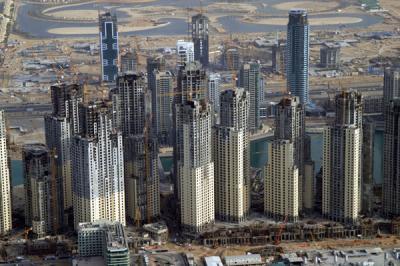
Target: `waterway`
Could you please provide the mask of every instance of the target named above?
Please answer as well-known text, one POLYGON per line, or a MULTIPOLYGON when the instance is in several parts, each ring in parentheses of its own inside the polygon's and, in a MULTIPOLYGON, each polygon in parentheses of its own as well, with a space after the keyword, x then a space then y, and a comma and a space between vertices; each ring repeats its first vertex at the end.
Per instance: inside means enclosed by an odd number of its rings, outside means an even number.
MULTIPOLYGON (((77 37, 77 35, 61 35, 48 32, 55 28, 80 27, 97 27, 97 23, 89 22, 85 23, 81 22, 53 21, 48 21, 38 17, 33 13, 39 13, 43 5, 27 2, 22 4, 18 10, 16 29, 20 32, 36 38, 62 38, 77 37)), ((87 3, 79 5, 64 6, 57 8, 57 11, 74 10, 103 10, 106 8, 116 13, 122 22, 128 19, 124 8, 128 8, 146 6, 174 6, 184 8, 193 8, 198 7, 198 0, 159 0, 153 2, 143 3, 112 4, 112 2, 100 4, 92 3, 87 3)), ((229 33, 273 32, 286 30, 286 25, 277 26, 275 25, 264 25, 241 22, 241 17, 229 12, 223 12, 227 15, 218 18, 218 23, 221 24, 225 31, 229 33)), ((324 14, 310 15, 310 21, 314 18, 345 17, 352 17, 361 19, 359 23, 330 25, 312 26, 312 29, 318 30, 325 29, 352 28, 364 28, 381 22, 383 18, 372 14, 364 13, 343 14, 339 13, 322 13, 324 14)), ((146 30, 127 32, 121 34, 123 35, 139 35, 146 36, 169 35, 185 35, 187 32, 187 22, 185 19, 173 18, 163 18, 158 21, 170 23, 163 27, 146 30)), ((250 2, 255 5, 259 14, 266 15, 273 17, 287 17, 287 11, 277 9, 272 6, 283 1, 279 0, 254 0, 250 2)), ((203 1, 204 6, 211 3, 221 1, 209 1, 203 1)), ((78 37, 92 37, 96 35, 85 34, 78 37)), ((208 10, 208 12, 217 12, 217 10, 208 10)))

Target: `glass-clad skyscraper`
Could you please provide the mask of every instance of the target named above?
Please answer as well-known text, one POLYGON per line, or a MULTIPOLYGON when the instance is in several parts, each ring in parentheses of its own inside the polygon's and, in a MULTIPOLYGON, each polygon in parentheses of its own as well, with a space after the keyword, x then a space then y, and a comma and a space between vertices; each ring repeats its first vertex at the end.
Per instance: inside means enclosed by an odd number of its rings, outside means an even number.
POLYGON ((293 9, 289 11, 289 20, 287 32, 287 57, 286 61, 287 83, 287 88, 292 95, 299 97, 301 103, 309 103, 309 80, 308 76, 309 64, 309 29, 310 31, 308 20, 307 11, 303 9, 293 9))

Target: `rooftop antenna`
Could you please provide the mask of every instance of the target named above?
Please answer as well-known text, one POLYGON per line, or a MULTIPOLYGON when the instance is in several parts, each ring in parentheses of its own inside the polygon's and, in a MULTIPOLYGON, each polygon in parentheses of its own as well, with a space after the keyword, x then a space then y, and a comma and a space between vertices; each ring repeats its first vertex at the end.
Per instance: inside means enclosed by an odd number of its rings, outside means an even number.
POLYGON ((200 8, 200 14, 203 15, 203 1, 201 0, 199 0, 200 8))

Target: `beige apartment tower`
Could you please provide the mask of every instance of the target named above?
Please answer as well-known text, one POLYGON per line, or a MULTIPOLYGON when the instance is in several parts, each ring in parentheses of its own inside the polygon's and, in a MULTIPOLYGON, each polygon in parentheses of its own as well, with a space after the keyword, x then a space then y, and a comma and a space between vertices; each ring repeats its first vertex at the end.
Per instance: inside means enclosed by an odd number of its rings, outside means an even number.
POLYGON ((362 156, 361 152, 362 148, 362 99, 361 94, 354 92, 342 92, 336 96, 336 118, 334 124, 325 130, 323 140, 323 160, 322 164, 323 172, 322 210, 325 217, 334 221, 352 224, 358 220, 361 209, 361 160, 362 156))
POLYGON ((217 219, 223 221, 237 223, 244 221, 248 215, 250 207, 249 152, 248 125, 247 127, 249 108, 249 93, 243 89, 231 89, 224 91, 221 95, 221 123, 213 128, 213 156, 215 167, 215 210, 217 219))
POLYGON ((284 220, 295 222, 298 220, 299 212, 299 201, 298 197, 299 193, 299 170, 295 164, 294 155, 295 150, 293 142, 289 140, 283 140, 279 139, 274 141, 269 145, 268 152, 269 160, 267 164, 265 174, 264 197, 264 212, 269 217, 279 221, 284 220))
POLYGON ((5 116, 4 111, 0 111, 0 167, 0 197, 1 201, 0 208, 0 234, 3 235, 9 232, 12 228, 12 221, 11 214, 12 209, 11 204, 11 188, 10 179, 9 160, 7 148, 7 137, 5 116))
POLYGON ((214 222, 215 217, 214 208, 214 164, 212 160, 212 139, 211 130, 213 112, 211 106, 205 102, 189 101, 187 103, 180 106, 178 111, 182 120, 182 137, 183 158, 179 165, 180 192, 181 206, 180 204, 181 223, 183 230, 191 234, 196 234, 201 232, 214 222))

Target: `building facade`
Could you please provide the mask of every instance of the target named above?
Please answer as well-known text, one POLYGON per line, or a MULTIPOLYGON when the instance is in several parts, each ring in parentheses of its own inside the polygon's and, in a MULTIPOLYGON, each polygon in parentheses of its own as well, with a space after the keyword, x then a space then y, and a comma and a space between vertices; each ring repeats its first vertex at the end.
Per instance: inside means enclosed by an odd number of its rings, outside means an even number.
POLYGON ((78 105, 83 102, 83 88, 75 84, 63 84, 51 86, 52 113, 44 117, 45 123, 45 134, 46 144, 52 156, 51 157, 55 164, 55 172, 56 182, 54 188, 56 192, 58 205, 56 216, 61 226, 68 224, 68 216, 72 214, 72 208, 73 204, 72 195, 72 179, 71 156, 71 141, 73 135, 79 133, 79 122, 78 105))
POLYGON ((105 12, 107 13, 99 14, 99 33, 101 69, 101 80, 104 82, 114 82, 117 78, 119 66, 119 49, 118 30, 117 19, 116 15, 113 15, 109 12, 105 12))
POLYGON ((187 64, 194 62, 194 44, 195 43, 182 40, 178 40, 176 44, 176 48, 178 59, 178 63, 177 61, 178 67, 181 67, 187 64))
POLYGON ((400 129, 400 98, 395 98, 386 104, 384 116, 385 121, 384 132, 383 174, 383 215, 390 218, 392 217, 396 217, 400 215, 400 174, 399 170, 400 151, 399 147, 400 143, 399 141, 400 129))
POLYGON ((192 40, 194 44, 194 59, 198 61, 206 68, 209 64, 209 18, 202 14, 198 14, 192 17, 192 40))
POLYGON ((215 169, 215 189, 215 213, 218 220, 237 223, 242 222, 246 219, 250 209, 250 177, 248 125, 247 127, 249 108, 249 93, 241 89, 233 89, 225 91, 221 94, 221 120, 220 124, 215 126, 213 132, 213 154, 215 169))
POLYGON ((137 72, 138 68, 137 66, 138 64, 138 55, 136 51, 130 51, 122 55, 121 56, 121 68, 120 68, 122 73, 133 73, 137 72))
POLYGON ((74 216, 75 228, 82 222, 92 222, 101 219, 106 219, 112 221, 117 221, 124 225, 126 224, 125 213, 125 197, 123 149, 122 134, 118 129, 113 126, 112 110, 109 102, 96 102, 98 103, 82 104, 79 111, 80 117, 81 130, 79 134, 75 135, 72 140, 72 167, 73 189, 74 216))
POLYGON ((207 97, 209 101, 209 102, 212 106, 215 114, 216 122, 217 123, 219 122, 220 104, 220 91, 221 75, 218 73, 209 73, 208 76, 208 86, 207 97))
POLYGON ((320 66, 327 69, 338 69, 340 66, 340 46, 336 44, 326 43, 320 48, 320 66))
POLYGON ((323 158, 322 166, 323 170, 323 189, 322 210, 325 217, 334 221, 352 224, 358 221, 361 208, 361 188, 362 164, 361 160, 362 156, 362 99, 361 94, 354 92, 346 92, 344 91, 336 96, 336 118, 334 124, 324 131, 323 158))
POLYGON ((146 115, 145 98, 146 88, 144 76, 141 74, 125 74, 117 78, 117 87, 114 94, 114 100, 113 107, 116 111, 117 118, 115 118, 117 124, 115 126, 121 129, 124 136, 143 134, 145 126, 146 115))
POLYGON ((295 163, 294 156, 295 151, 293 141, 282 139, 277 139, 272 142, 268 149, 268 157, 270 158, 265 170, 264 199, 264 211, 267 216, 278 221, 287 220, 285 221, 296 222, 299 216, 299 201, 298 197, 300 193, 299 188, 299 171, 295 163))
POLYGON ((309 37, 310 31, 307 12, 303 9, 293 9, 289 11, 289 22, 287 27, 286 66, 287 88, 292 95, 299 97, 301 103, 309 103, 309 37))
POLYGON ((383 93, 384 103, 385 105, 389 103, 392 100, 400 97, 400 69, 392 68, 386 68, 384 74, 384 82, 383 93))
POLYGON ((51 171, 50 155, 48 150, 44 144, 30 144, 23 147, 23 167, 25 194, 25 224, 31 228, 36 237, 41 238, 54 232, 54 216, 56 209, 52 209, 55 207, 59 207, 52 204, 54 193, 52 193, 53 186, 51 178, 51 171))
POLYGON ((124 139, 125 158, 126 212, 129 221, 135 224, 140 224, 151 223, 160 217, 160 190, 159 186, 160 180, 158 165, 158 152, 157 139, 153 138, 148 138, 142 135, 134 135, 124 139))
POLYGON ((0 208, 0 234, 3 235, 8 233, 12 228, 12 217, 11 194, 11 187, 9 163, 9 159, 7 147, 7 134, 6 119, 4 111, 0 111, 0 159, 0 197, 1 201, 0 208))
POLYGON ((282 40, 277 40, 277 41, 272 47, 272 68, 273 72, 285 75, 286 73, 286 42, 282 40))
POLYGON ((160 144, 165 145, 172 145, 173 119, 172 111, 173 99, 173 79, 174 77, 172 73, 168 71, 164 71, 154 70, 152 75, 153 79, 150 83, 155 85, 151 88, 152 106, 152 119, 153 129, 158 139, 160 144))
POLYGON ((212 109, 210 105, 196 101, 189 101, 179 109, 182 119, 183 155, 182 159, 179 163, 180 197, 181 201, 180 208, 181 223, 183 230, 189 233, 197 234, 202 231, 210 225, 214 223, 215 216, 214 195, 214 164, 212 158, 212 109))
POLYGON ((240 70, 238 80, 238 87, 243 88, 249 92, 250 98, 249 126, 249 130, 258 130, 261 124, 260 117, 261 89, 263 88, 262 83, 261 85, 262 80, 260 70, 260 65, 255 62, 248 62, 250 63, 243 64, 240 70))
POLYGON ((298 170, 298 198, 299 202, 297 207, 301 212, 303 205, 303 196, 305 192, 304 182, 305 176, 304 166, 305 160, 304 151, 305 153, 305 147, 304 143, 305 139, 305 116, 304 105, 300 103, 299 97, 294 96, 286 96, 276 105, 275 116, 275 133, 274 138, 277 140, 289 140, 293 145, 293 155, 294 164, 298 170))
POLYGON ((130 265, 130 258, 129 249, 126 236, 123 225, 117 222, 112 222, 105 220, 101 220, 93 223, 80 223, 78 229, 78 252, 79 256, 84 257, 103 256, 105 265, 109 266, 120 265, 130 265))

